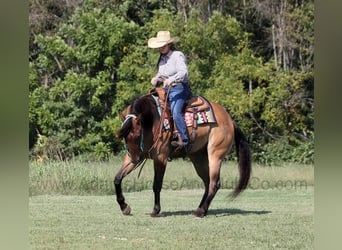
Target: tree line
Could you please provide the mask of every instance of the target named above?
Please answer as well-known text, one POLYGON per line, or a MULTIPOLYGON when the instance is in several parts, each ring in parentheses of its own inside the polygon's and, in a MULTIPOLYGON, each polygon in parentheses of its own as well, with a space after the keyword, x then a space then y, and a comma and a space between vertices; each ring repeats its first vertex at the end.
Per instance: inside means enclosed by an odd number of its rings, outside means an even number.
POLYGON ((285 162, 313 163, 314 117, 314 84, 313 65, 314 45, 313 21, 314 1, 286 0, 274 1, 270 0, 218 1, 168 0, 163 1, 145 0, 85 0, 30 0, 29 22, 30 26, 29 55, 29 109, 30 157, 61 160, 80 156, 92 159, 106 159, 113 154, 119 154, 123 149, 123 143, 115 137, 121 125, 119 114, 134 97, 147 93, 151 87, 150 80, 156 71, 158 51, 147 48, 147 40, 161 30, 170 30, 172 35, 179 36, 181 41, 176 45, 187 57, 192 91, 224 106, 241 127, 252 146, 254 161, 265 164, 285 162))

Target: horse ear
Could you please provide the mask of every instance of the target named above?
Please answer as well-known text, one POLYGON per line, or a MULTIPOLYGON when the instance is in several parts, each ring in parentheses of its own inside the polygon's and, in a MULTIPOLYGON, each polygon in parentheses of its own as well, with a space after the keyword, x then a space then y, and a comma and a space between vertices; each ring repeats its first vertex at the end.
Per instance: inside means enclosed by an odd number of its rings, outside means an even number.
POLYGON ((119 112, 119 115, 122 122, 125 120, 125 116, 123 112, 119 112))
POLYGON ((125 111, 119 112, 119 115, 122 122, 126 119, 126 117, 129 113, 131 109, 131 105, 127 106, 124 110, 125 111))

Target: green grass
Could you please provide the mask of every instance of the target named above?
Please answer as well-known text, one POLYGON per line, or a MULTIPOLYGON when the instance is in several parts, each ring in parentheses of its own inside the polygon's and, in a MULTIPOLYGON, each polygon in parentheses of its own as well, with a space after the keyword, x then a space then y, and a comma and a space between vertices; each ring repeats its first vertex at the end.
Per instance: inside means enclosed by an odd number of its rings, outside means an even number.
POLYGON ((165 176, 161 198, 162 212, 159 218, 151 218, 148 214, 152 211, 153 201, 152 183, 153 173, 152 162, 148 161, 139 178, 136 170, 124 179, 123 186, 125 197, 132 210, 132 216, 123 216, 114 198, 113 179, 121 164, 120 159, 116 158, 109 162, 85 163, 78 161, 47 163, 49 164, 30 163, 29 190, 30 194, 29 203, 30 218, 29 237, 31 249, 309 249, 313 249, 314 169, 312 165, 287 165, 280 167, 266 167, 253 164, 250 187, 232 202, 228 197, 238 178, 237 162, 225 162, 222 167, 221 176, 222 187, 213 201, 206 218, 198 219, 190 214, 197 208, 203 193, 202 184, 193 167, 188 161, 178 160, 169 163, 165 176))
POLYGON ((137 192, 126 193, 127 201, 132 208, 132 216, 123 216, 113 196, 74 196, 52 195, 31 196, 29 202, 30 219, 29 236, 30 249, 313 249, 313 212, 314 208, 313 199, 314 190, 312 186, 304 188, 287 190, 283 189, 253 190, 247 190, 234 201, 229 201, 228 196, 229 190, 220 190, 213 201, 207 217, 198 219, 190 215, 192 210, 196 208, 202 195, 203 190, 164 190, 161 195, 162 207, 161 217, 152 218, 148 215, 152 211, 153 199, 152 191, 148 190, 137 192))

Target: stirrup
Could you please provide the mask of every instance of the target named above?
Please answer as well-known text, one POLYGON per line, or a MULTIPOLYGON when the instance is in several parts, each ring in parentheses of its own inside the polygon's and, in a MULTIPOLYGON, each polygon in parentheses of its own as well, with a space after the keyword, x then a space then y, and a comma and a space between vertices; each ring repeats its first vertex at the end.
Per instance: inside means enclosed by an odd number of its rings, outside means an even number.
POLYGON ((173 147, 183 147, 184 145, 183 141, 178 141, 180 140, 176 141, 172 141, 171 144, 173 147))

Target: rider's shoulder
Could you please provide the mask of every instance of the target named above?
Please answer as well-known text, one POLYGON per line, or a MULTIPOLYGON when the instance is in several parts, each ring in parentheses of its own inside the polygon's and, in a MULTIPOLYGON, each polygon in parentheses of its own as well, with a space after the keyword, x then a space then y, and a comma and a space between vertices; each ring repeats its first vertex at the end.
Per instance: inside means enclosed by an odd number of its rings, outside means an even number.
POLYGON ((184 53, 182 51, 176 50, 172 52, 172 56, 179 57, 177 56, 185 57, 184 53))

